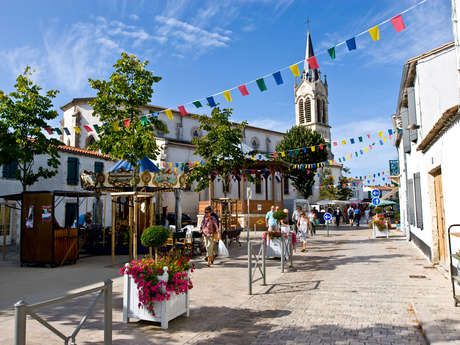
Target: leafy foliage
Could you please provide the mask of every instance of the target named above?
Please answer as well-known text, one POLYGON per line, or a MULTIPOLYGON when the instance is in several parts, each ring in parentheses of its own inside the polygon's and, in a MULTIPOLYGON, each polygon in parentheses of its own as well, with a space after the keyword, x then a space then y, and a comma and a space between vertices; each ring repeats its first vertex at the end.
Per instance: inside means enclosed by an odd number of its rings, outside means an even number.
POLYGON ((334 177, 329 173, 331 172, 327 169, 324 170, 325 177, 324 177, 320 186, 320 193, 319 195, 320 199, 326 199, 333 200, 337 199, 337 191, 338 193, 337 186, 336 188, 334 177))
POLYGON ((279 222, 287 217, 287 215, 284 211, 280 210, 273 212, 273 218, 279 222))
POLYGON ((157 248, 161 246, 166 242, 169 237, 170 233, 169 229, 163 226, 153 226, 146 228, 143 232, 141 236, 141 242, 143 246, 157 248))
POLYGON ((146 156, 154 160, 159 153, 159 149, 156 143, 155 132, 168 133, 166 124, 156 117, 142 118, 141 107, 149 104, 153 91, 153 84, 160 81, 161 77, 156 76, 146 68, 148 61, 141 61, 135 56, 123 52, 121 57, 114 65, 115 70, 107 81, 103 80, 89 80, 90 86, 97 91, 97 96, 89 102, 94 110, 94 114, 105 124, 101 129, 99 136, 100 140, 94 143, 92 147, 100 149, 104 153, 109 154, 113 157, 127 161, 137 168, 138 161, 146 156), (129 120, 129 126, 124 125, 125 120, 129 120))
POLYGON ((28 66, 22 74, 16 78, 15 91, 8 94, 0 91, 0 164, 6 164, 13 161, 17 161, 18 167, 15 178, 20 181, 24 191, 41 178, 50 178, 56 174, 60 163, 59 158, 58 147, 61 143, 58 140, 46 137, 42 130, 48 126, 47 121, 55 119, 59 114, 53 109, 53 98, 57 96, 58 90, 49 90, 44 95, 39 92, 43 89, 31 80, 32 72, 28 66), (35 155, 47 155, 46 166, 37 166, 34 162, 35 155))
POLYGON ((337 199, 340 200, 348 200, 353 196, 353 192, 351 188, 348 187, 351 182, 351 179, 343 176, 339 178, 339 181, 337 191, 337 199))
MULTIPOLYGON (((282 159, 291 164, 308 164, 322 162, 328 159, 328 153, 326 147, 326 142, 320 134, 309 129, 303 126, 293 126, 286 134, 281 142, 277 146, 276 150, 279 152, 300 148, 308 148, 312 146, 324 145, 324 148, 321 150, 317 147, 315 151, 311 153, 311 150, 300 150, 292 155, 287 153, 282 159)), ((312 188, 314 184, 314 177, 317 169, 312 169, 308 170, 291 167, 289 170, 288 174, 297 190, 307 199, 312 193, 312 188)))
POLYGON ((212 110, 210 117, 204 117, 200 118, 200 129, 206 134, 200 138, 195 138, 192 142, 196 145, 195 154, 203 158, 205 164, 193 168, 189 175, 189 182, 197 182, 196 190, 200 191, 208 187, 209 180, 218 175, 222 178, 224 186, 224 191, 228 190, 231 175, 237 172, 244 164, 245 158, 240 146, 243 138, 243 129, 248 123, 244 122, 240 124, 232 123, 230 119, 232 113, 232 109, 221 109, 217 107, 212 110))

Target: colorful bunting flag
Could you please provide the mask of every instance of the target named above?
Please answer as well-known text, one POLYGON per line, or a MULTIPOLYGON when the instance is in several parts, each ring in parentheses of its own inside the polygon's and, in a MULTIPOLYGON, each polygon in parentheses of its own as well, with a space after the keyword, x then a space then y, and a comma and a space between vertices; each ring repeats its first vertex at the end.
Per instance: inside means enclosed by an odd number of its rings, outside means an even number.
POLYGON ((186 110, 184 105, 180 105, 179 107, 178 105, 178 109, 180 113, 182 116, 186 116, 188 114, 187 110, 186 110))
POLYGON ((315 152, 315 146, 311 146, 311 148, 310 146, 311 152, 315 152))
POLYGON ((127 118, 128 119, 124 119, 123 122, 125 128, 129 128, 129 127, 131 123, 131 119, 127 118))
POLYGON ((87 133, 88 132, 89 133, 93 131, 91 127, 89 125, 85 125, 83 126, 87 133))
POLYGON ((393 130, 392 129, 388 129, 388 134, 391 136, 393 134, 393 130))
POLYGON ((378 134, 378 135, 381 139, 383 135, 383 131, 379 131, 378 134))
POLYGON ((405 29, 405 25, 403 20, 402 15, 397 15, 391 19, 391 22, 393 26, 396 31, 396 32, 400 32, 405 29))
POLYGON ((346 140, 342 140, 342 145, 346 145, 346 140))
POLYGON ((356 143, 355 142, 354 138, 350 138, 350 143, 352 144, 356 143))
POLYGON ((96 124, 93 125, 93 126, 97 134, 98 133, 99 135, 100 131, 100 127, 96 124))
POLYGON ((356 50, 356 41, 354 37, 349 39, 346 42, 347 47, 349 51, 356 50))
POLYGON ((363 140, 362 136, 359 136, 358 138, 359 142, 363 142, 363 140))
POLYGON ((54 131, 59 135, 63 134, 62 133, 62 131, 58 128, 54 128, 54 131))
POLYGON ((267 87, 263 78, 260 78, 256 80, 257 85, 260 91, 262 92, 267 90, 267 87))
POLYGON ((75 126, 74 129, 74 130, 76 134, 80 134, 81 132, 81 130, 79 126, 75 126))
POLYGON ((148 121, 147 115, 146 117, 145 115, 141 117, 140 122, 142 126, 145 126, 149 124, 149 119, 148 121))
POLYGON ((246 96, 249 95, 248 89, 247 89, 246 85, 243 84, 243 85, 238 86, 238 88, 242 96, 246 96))
POLYGON ((199 101, 196 101, 192 102, 195 107, 197 108, 201 108, 202 107, 202 103, 199 101))
POLYGON ((206 98, 209 106, 212 107, 216 107, 217 104, 216 104, 213 96, 210 96, 206 98))
POLYGON ((164 111, 168 119, 171 120, 173 119, 173 114, 171 109, 167 109, 164 111))
POLYGON ((333 143, 333 146, 337 146, 338 144, 335 140, 333 143))
POLYGON ((52 135, 53 133, 53 129, 50 127, 46 127, 44 128, 49 135, 52 135))
POLYGON ((336 57, 336 52, 335 47, 332 47, 328 49, 328 53, 332 60, 334 60, 336 57))
POLYGON ((226 101, 228 102, 232 102, 232 96, 230 90, 225 90, 223 94, 226 101))
POLYGON ((310 69, 315 70, 313 69, 318 69, 319 67, 319 65, 315 56, 312 56, 307 59, 308 64, 310 69))
POLYGON ((375 26, 368 30, 369 34, 374 42, 380 40, 380 34, 378 25, 375 26))
POLYGON ((279 85, 283 84, 283 79, 280 71, 273 73, 273 77, 277 85, 279 85))
POLYGON ((298 77, 300 76, 300 72, 299 68, 297 64, 292 64, 294 65, 289 66, 289 68, 291 71, 294 77, 298 77))
POLYGON ((63 128, 66 135, 71 135, 70 131, 69 130, 67 127, 65 127, 63 128))

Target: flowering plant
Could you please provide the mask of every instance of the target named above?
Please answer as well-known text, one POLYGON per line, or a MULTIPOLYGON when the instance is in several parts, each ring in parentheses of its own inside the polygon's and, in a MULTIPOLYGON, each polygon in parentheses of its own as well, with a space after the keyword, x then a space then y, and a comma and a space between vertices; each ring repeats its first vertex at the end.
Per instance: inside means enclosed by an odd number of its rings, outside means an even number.
POLYGON ((380 217, 377 215, 375 216, 374 216, 372 220, 372 224, 380 231, 384 231, 385 230, 387 226, 386 221, 384 217, 380 217))
POLYGON ((280 238, 282 235, 281 231, 270 231, 266 232, 268 233, 268 238, 271 239, 276 238, 280 238))
POLYGON ((133 278, 138 290, 139 308, 141 305, 154 315, 154 306, 155 302, 160 302, 169 300, 172 293, 179 294, 183 294, 194 287, 188 273, 188 270, 194 271, 194 266, 190 264, 189 258, 179 256, 161 257, 157 261, 147 257, 140 260, 132 260, 127 267, 123 267, 119 270, 121 275, 126 274, 133 278), (163 274, 163 267, 168 267, 168 281, 159 280, 158 276, 163 274))

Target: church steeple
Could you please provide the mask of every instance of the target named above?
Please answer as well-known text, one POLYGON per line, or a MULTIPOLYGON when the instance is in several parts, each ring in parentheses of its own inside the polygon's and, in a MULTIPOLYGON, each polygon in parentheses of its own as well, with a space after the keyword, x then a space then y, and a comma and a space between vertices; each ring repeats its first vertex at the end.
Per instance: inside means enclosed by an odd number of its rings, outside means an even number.
POLYGON ((306 74, 304 74, 305 76, 313 81, 315 81, 319 79, 319 72, 317 69, 311 70, 309 67, 307 60, 311 57, 315 55, 314 53, 312 41, 310 32, 307 32, 307 37, 305 55, 305 62, 304 66, 306 74))

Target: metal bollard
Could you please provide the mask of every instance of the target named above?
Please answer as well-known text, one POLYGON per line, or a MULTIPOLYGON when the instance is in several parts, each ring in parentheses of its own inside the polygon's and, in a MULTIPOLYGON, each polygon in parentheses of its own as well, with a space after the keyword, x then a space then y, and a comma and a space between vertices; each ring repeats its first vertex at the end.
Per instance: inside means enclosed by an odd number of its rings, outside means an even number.
POLYGON ((263 280, 263 284, 264 286, 267 285, 266 282, 266 242, 264 239, 262 242, 262 262, 263 280))
POLYGON ((104 345, 112 345, 112 290, 113 284, 112 280, 109 279, 104 282, 105 287, 104 288, 104 345))
POLYGON ((285 257, 285 240, 282 234, 280 238, 281 240, 281 272, 284 273, 285 257))
POLYGON ((25 302, 21 300, 14 305, 15 309, 15 336, 14 345, 25 345, 26 343, 26 306, 25 302))
POLYGON ((250 242, 248 242, 248 261, 249 285, 249 295, 252 295, 252 254, 252 243, 250 242))

